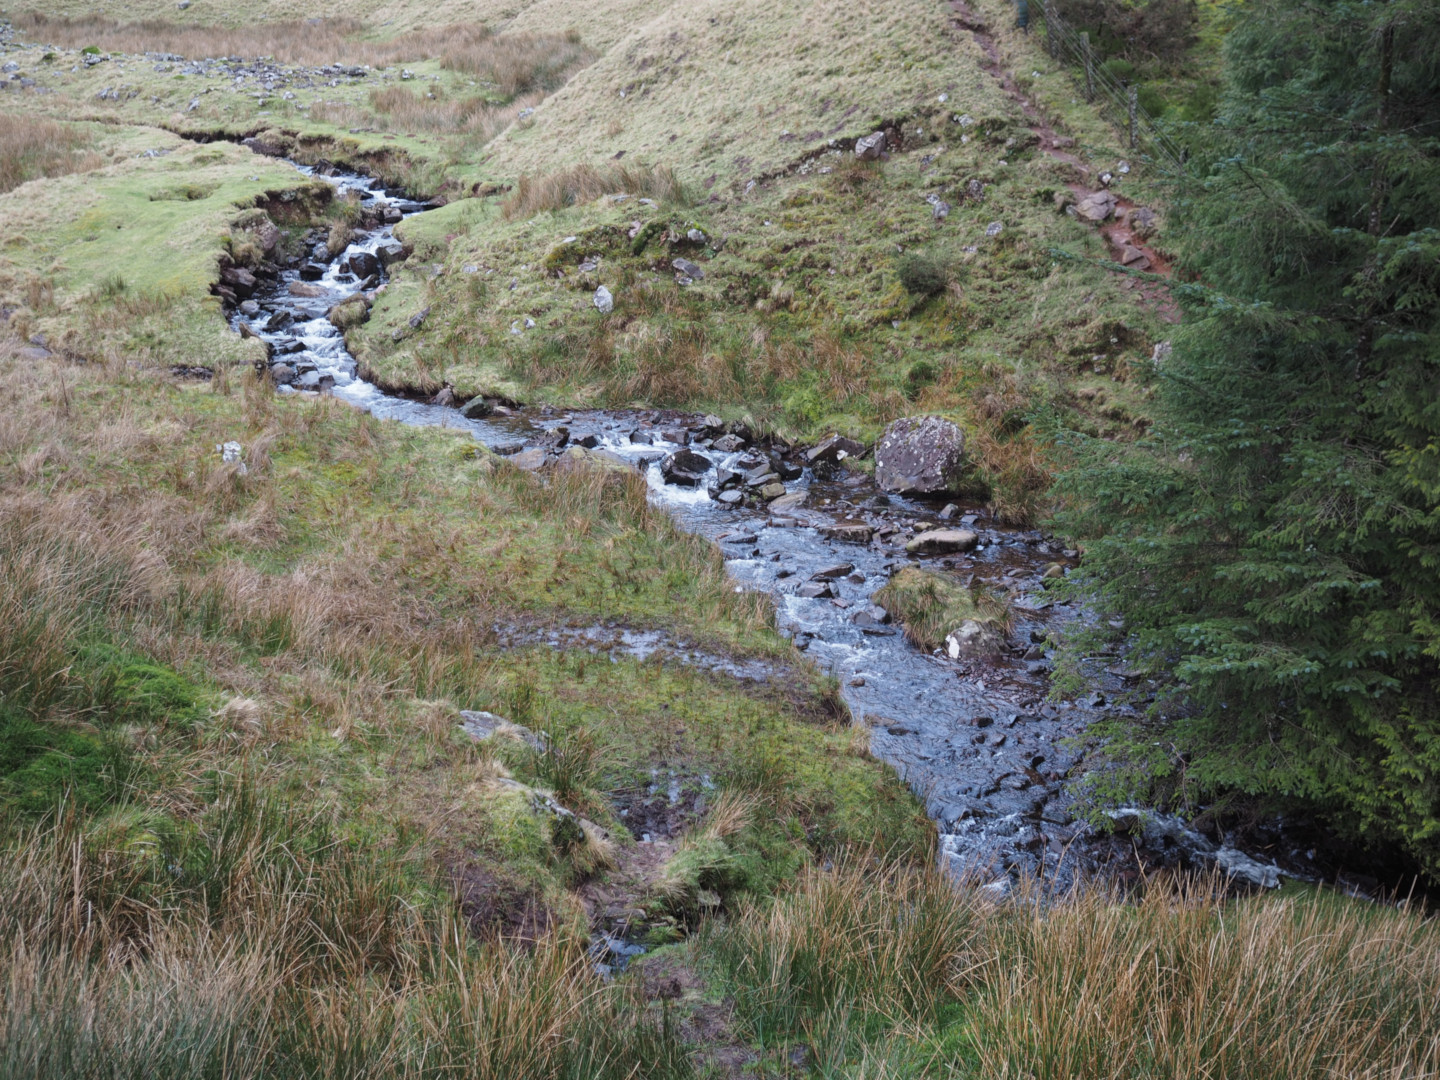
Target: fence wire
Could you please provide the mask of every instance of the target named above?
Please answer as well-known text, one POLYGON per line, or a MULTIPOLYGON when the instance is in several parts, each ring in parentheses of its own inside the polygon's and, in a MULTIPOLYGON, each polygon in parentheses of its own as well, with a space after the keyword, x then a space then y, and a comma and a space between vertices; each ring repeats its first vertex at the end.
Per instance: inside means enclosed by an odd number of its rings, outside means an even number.
POLYGON ((1185 164, 1185 151, 1162 130, 1154 117, 1138 103, 1137 86, 1127 86, 1097 62, 1088 34, 1078 32, 1057 13, 1053 0, 1045 0, 1043 7, 1047 50, 1052 58, 1078 67, 1087 101, 1098 103, 1114 124, 1127 134, 1130 147, 1166 168, 1181 172, 1185 164))

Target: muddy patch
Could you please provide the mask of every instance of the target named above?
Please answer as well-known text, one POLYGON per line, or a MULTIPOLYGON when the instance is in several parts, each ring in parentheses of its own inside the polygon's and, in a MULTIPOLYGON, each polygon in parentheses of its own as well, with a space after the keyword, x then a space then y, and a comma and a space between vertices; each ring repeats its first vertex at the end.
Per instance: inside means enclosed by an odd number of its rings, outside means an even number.
POLYGON ((534 891, 515 882, 502 879, 486 868, 471 864, 451 868, 451 877, 457 895, 462 916, 473 935, 481 940, 500 940, 532 946, 550 931, 555 922, 553 914, 534 891))

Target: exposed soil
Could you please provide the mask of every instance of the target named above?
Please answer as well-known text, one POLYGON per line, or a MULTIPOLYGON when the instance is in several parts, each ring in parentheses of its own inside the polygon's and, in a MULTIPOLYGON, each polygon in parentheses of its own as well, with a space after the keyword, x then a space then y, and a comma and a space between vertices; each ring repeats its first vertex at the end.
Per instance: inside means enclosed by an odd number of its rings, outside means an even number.
POLYGON ((676 846, 668 839, 622 846, 617 850, 617 866, 609 872, 580 886, 577 892, 589 916, 592 927, 622 940, 647 922, 648 914, 642 907, 642 903, 653 896, 654 887, 676 846))
POLYGON ((716 1002, 704 1000, 705 982, 685 956, 668 952, 644 960, 639 966, 639 975, 645 999, 674 1009, 679 1019, 678 1030, 682 1039, 695 1048, 693 1055, 698 1071, 707 1076, 738 1077, 760 1058, 755 1050, 745 1044, 737 1033, 733 1004, 730 1000, 716 1002))
POLYGON ((534 891, 514 882, 501 879, 483 866, 469 863, 451 867, 451 877, 459 899, 461 911, 473 935, 486 940, 500 939, 531 946, 549 932, 554 922, 554 915, 534 891))

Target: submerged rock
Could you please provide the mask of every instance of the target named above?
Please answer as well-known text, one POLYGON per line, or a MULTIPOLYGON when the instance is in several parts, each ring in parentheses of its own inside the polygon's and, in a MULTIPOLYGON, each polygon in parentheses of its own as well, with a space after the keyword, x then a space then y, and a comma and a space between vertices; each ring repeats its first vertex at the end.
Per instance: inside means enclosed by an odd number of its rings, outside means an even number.
POLYGON ((1277 888, 1280 883, 1280 871, 1278 867, 1260 862, 1226 844, 1218 845, 1175 816, 1133 807, 1106 811, 1106 816, 1114 823, 1116 831, 1142 837, 1148 842, 1159 845, 1173 845, 1181 850, 1187 858, 1195 862, 1213 864, 1232 879, 1259 888, 1277 888))
POLYGON ((873 528, 867 524, 858 522, 841 522, 819 526, 818 532, 822 537, 840 542, 860 544, 868 544, 873 537, 873 528))
POLYGON ((807 582, 799 587, 796 591, 798 597, 818 599, 823 598, 834 598, 835 594, 830 583, 826 582, 807 582))
POLYGON ((460 414, 468 419, 481 419, 489 415, 491 411, 491 405, 485 398, 478 396, 466 402, 459 410, 460 414))
POLYGON ((805 505, 809 493, 803 489, 780 496, 769 503, 769 508, 772 513, 780 515, 799 510, 805 505))

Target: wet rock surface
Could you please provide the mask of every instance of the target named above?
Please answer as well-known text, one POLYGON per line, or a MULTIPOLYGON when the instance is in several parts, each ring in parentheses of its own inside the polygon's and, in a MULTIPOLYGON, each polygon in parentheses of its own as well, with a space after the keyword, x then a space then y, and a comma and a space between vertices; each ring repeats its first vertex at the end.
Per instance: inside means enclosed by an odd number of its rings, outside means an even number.
POLYGON ((965 442, 963 432, 952 421, 935 416, 901 418, 889 425, 875 448, 876 481, 883 490, 905 494, 936 494, 957 488, 962 478, 965 442))

